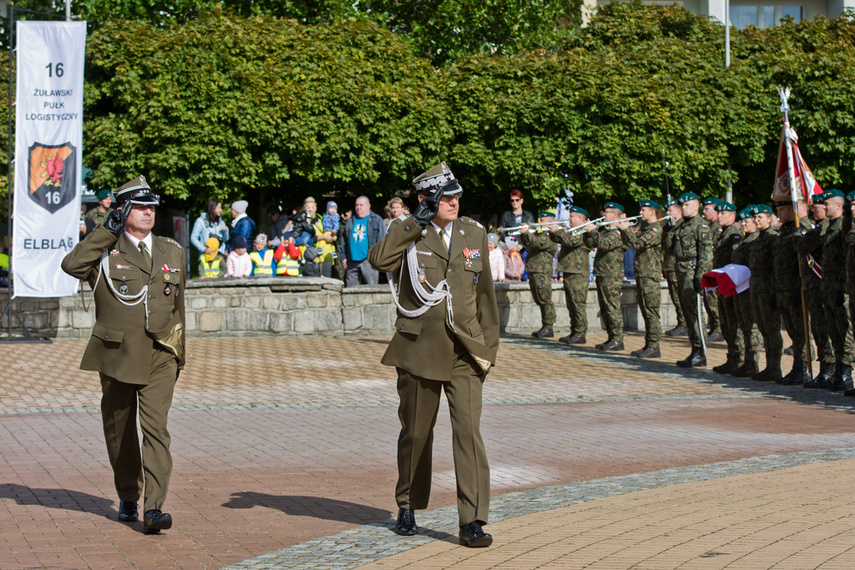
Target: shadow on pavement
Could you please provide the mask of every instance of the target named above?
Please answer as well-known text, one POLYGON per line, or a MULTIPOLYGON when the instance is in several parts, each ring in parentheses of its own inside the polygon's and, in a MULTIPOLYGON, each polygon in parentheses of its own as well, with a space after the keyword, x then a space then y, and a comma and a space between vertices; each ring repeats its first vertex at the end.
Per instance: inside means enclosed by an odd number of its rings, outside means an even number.
POLYGON ((258 506, 278 510, 288 515, 295 516, 310 516, 325 520, 331 520, 362 525, 386 520, 390 517, 391 511, 340 500, 321 497, 307 496, 276 495, 246 491, 233 493, 228 502, 224 503, 223 507, 235 509, 246 509, 258 506))
POLYGON ((36 505, 50 508, 61 509, 91 513, 114 519, 117 511, 112 501, 103 497, 72 490, 57 488, 31 488, 23 485, 6 483, 0 485, 0 498, 15 500, 18 505, 32 506, 36 505))

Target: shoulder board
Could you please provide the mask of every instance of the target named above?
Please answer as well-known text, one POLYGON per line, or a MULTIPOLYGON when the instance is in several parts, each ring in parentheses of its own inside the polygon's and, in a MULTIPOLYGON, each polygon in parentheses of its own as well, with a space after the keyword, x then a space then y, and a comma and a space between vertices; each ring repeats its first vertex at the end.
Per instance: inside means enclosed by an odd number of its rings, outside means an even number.
POLYGON ((177 247, 181 249, 183 249, 183 247, 178 242, 171 238, 167 237, 159 236, 154 236, 158 239, 163 242, 168 243, 177 247))
POLYGON ((481 229, 484 229, 484 226, 480 223, 471 218, 465 216, 458 219, 462 222, 475 226, 481 229))

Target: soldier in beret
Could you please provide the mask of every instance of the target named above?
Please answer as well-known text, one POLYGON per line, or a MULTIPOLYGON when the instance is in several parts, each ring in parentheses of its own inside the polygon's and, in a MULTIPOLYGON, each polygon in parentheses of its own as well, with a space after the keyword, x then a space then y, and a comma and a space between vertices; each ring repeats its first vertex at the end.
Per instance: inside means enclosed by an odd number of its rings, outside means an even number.
MULTIPOLYGON (((730 373, 732 376, 744 378, 752 377, 760 371, 758 361, 761 342, 759 330, 754 318, 749 288, 733 296, 737 323, 740 329, 744 345, 744 359, 742 365, 730 373)), ((756 225, 751 214, 751 206, 745 208, 738 213, 739 223, 744 236, 739 242, 732 254, 731 263, 748 267, 749 249, 759 236, 756 225)))
MULTIPOLYGON (((742 333, 738 320, 735 296, 726 298, 718 292, 718 307, 722 334, 727 344, 727 358, 726 362, 713 368, 715 372, 722 374, 729 374, 737 370, 744 358, 744 345, 742 333)), ((717 215, 717 224, 722 231, 714 245, 713 268, 722 268, 732 263, 733 254, 743 238, 742 228, 736 222, 736 206, 732 203, 719 201, 716 207, 717 215)))
MULTIPOLYGON (((849 328, 852 332, 852 323, 855 322, 855 288, 855 224, 853 224, 853 216, 855 216, 855 191, 846 194, 846 205, 844 225, 845 233, 845 242, 847 253, 847 268, 846 289, 849 306, 849 328)), ((841 375, 842 382, 845 396, 851 397, 855 396, 855 386, 851 374, 851 362, 848 378, 845 369, 841 375)))
POLYGON ((686 324, 685 313, 681 302, 673 252, 674 248, 674 237, 676 233, 676 229, 682 221, 682 210, 676 199, 666 203, 666 214, 673 218, 663 224, 662 238, 663 260, 663 273, 668 286, 669 296, 674 307, 677 324, 674 328, 664 333, 669 336, 685 336, 689 333, 686 324))
POLYGON ((490 474, 480 427, 483 382, 495 361, 499 340, 499 316, 488 258, 488 236, 482 225, 469 217, 459 217, 459 204, 463 189, 444 162, 413 180, 420 204, 411 216, 393 220, 384 239, 368 248, 368 260, 376 270, 388 272, 398 310, 394 336, 382 360, 382 364, 395 366, 398 374, 399 416, 402 427, 398 442, 398 476, 396 499, 399 509, 395 532, 404 536, 418 533, 413 510, 427 508, 430 495, 433 430, 439 408, 441 392, 446 393, 451 417, 461 545, 472 547, 490 546, 493 538, 481 528, 487 523, 490 497, 490 474))
POLYGON ((756 381, 781 381, 781 360, 782 354, 781 319, 780 308, 777 302, 775 279, 775 255, 779 234, 772 226, 772 209, 764 203, 752 206, 751 213, 758 230, 758 237, 749 250, 749 267, 751 271, 750 284, 751 301, 753 313, 764 342, 766 358, 766 369, 752 376, 756 381))
MULTIPOLYGON (((563 273, 563 284, 566 302, 571 322, 571 334, 560 338, 559 342, 567 344, 586 344, 588 280, 590 271, 589 260, 590 250, 585 246, 582 232, 569 232, 554 225, 549 232, 549 239, 560 245, 558 264, 557 269, 563 273)), ((571 227, 576 228, 583 225, 589 218, 587 211, 577 206, 571 206, 569 210, 569 222, 571 227)))
MULTIPOLYGON (((614 225, 602 226, 595 230, 593 224, 589 224, 584 235, 584 245, 590 249, 596 249, 593 272, 595 276, 600 310, 608 335, 607 342, 596 345, 599 350, 616 351, 624 350, 623 335, 623 322, 620 301, 623 277, 623 256, 628 249, 621 237, 621 230, 614 225)), ((604 204, 603 214, 606 222, 615 221, 625 216, 624 207, 617 203, 609 201, 604 204)))
MULTIPOLYGON (((525 267, 529 277, 529 284, 533 299, 540 309, 542 326, 539 330, 532 333, 535 338, 550 338, 554 337, 553 326, 556 318, 554 304, 552 300, 552 287, 553 261, 558 248, 545 231, 532 232, 524 224, 519 232, 520 242, 527 250, 525 267)), ((549 223, 555 221, 555 215, 553 211, 544 210, 539 213, 539 219, 541 223, 549 223)))
POLYGON ((167 417, 179 371, 185 363, 185 255, 182 247, 172 239, 152 235, 158 201, 143 176, 138 176, 118 189, 114 194, 121 209, 112 211, 103 224, 88 235, 63 260, 61 269, 72 276, 86 281, 93 287, 96 306, 96 323, 82 360, 81 369, 99 371, 102 389, 101 410, 109 457, 120 502, 118 520, 125 522, 138 521, 138 502, 144 491, 144 533, 156 533, 172 527, 172 516, 162 511, 168 489, 172 466, 167 417), (143 435, 142 449, 137 438, 137 419, 143 435))
MULTIPOLYGON (((709 329, 707 339, 710 343, 725 340, 723 335, 720 331, 721 318, 719 306, 719 298, 716 293, 715 295, 704 295, 704 304, 708 320, 707 324, 709 329)), ((724 202, 716 197, 706 197, 701 201, 703 217, 708 221, 713 237, 713 248, 715 248, 723 233, 723 229, 718 221, 719 215, 718 207, 724 202)))
POLYGON ((632 355, 641 358, 657 358, 661 356, 659 344, 661 339, 660 312, 661 289, 660 282, 662 274, 661 262, 662 256, 661 248, 662 240, 661 233, 662 229, 658 217, 660 208, 658 202, 646 199, 639 202, 641 221, 636 232, 629 230, 629 222, 624 221, 617 224, 621 232, 621 238, 626 246, 635 248, 634 271, 636 282, 636 295, 645 327, 645 345, 641 350, 632 351, 632 355))
POLYGON ((698 195, 692 192, 685 192, 678 199, 682 209, 683 221, 678 227, 674 239, 674 252, 681 299, 686 317, 692 351, 686 359, 676 362, 678 366, 685 368, 706 366, 706 359, 703 339, 701 335, 705 334, 698 305, 698 296, 703 294, 702 281, 703 274, 712 269, 713 246, 713 237, 711 228, 705 219, 699 215, 700 199, 698 195))
POLYGON ((112 192, 108 189, 101 189, 96 194, 98 205, 86 213, 86 217, 94 221, 96 225, 102 225, 109 215, 114 210, 111 208, 112 200, 112 192))

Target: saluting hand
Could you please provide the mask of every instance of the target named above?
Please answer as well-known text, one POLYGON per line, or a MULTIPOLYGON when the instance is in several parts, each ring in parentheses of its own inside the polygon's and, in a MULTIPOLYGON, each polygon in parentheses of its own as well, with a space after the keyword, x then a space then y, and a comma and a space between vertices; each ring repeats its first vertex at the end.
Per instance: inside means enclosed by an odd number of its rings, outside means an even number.
POLYGON ((124 229, 125 222, 127 219, 133 206, 131 202, 127 201, 120 210, 113 210, 108 216, 103 225, 109 231, 117 237, 124 229))
POLYGON ((421 228, 425 228, 428 223, 435 217, 438 211, 440 192, 434 191, 420 201, 413 215, 414 220, 421 228))

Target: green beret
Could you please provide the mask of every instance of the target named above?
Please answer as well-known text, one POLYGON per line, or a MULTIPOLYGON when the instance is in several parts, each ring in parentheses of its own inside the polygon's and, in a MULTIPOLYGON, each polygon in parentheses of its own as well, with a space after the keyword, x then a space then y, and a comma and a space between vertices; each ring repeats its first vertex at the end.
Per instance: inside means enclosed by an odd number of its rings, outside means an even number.
POLYGON ((665 205, 666 210, 672 206, 677 206, 679 205, 677 201, 675 200, 669 200, 665 205))
POLYGON ((644 199, 639 201, 639 206, 640 208, 644 207, 648 207, 653 208, 658 210, 661 209, 659 204, 656 202, 652 200, 646 199, 644 199))
POLYGON ((824 203, 825 199, 825 194, 824 192, 822 193, 814 194, 812 197, 812 204, 819 205, 825 204, 824 203))
POLYGON ((685 192, 677 199, 680 205, 684 204, 692 200, 700 200, 700 197, 696 194, 692 192, 685 192))
POLYGON ((555 218, 556 215, 554 210, 540 210, 539 212, 539 216, 540 218, 547 217, 551 217, 555 218))
POLYGON ((610 201, 606 201, 603 207, 605 209, 617 209, 623 212, 625 211, 624 207, 620 204, 610 201))
POLYGON ((716 197, 707 197, 702 200, 702 205, 705 206, 714 205, 712 206, 717 206, 723 202, 718 198, 716 197))
POLYGON ((822 199, 827 200, 831 198, 839 197, 843 198, 844 196, 843 192, 839 190, 835 189, 830 189, 825 192, 822 199))
POLYGON ((99 201, 104 199, 112 195, 112 194, 111 190, 107 189, 101 189, 97 191, 96 196, 99 201))
POLYGON ((752 206, 748 206, 738 212, 738 219, 741 220, 748 219, 752 217, 752 213, 751 212, 752 206))
POLYGON ((724 201, 721 201, 716 207, 716 211, 721 212, 736 212, 737 210, 736 206, 732 203, 724 201))
POLYGON ((855 191, 852 191, 847 194, 845 198, 847 202, 851 202, 855 201, 855 191))
POLYGON ((589 216, 588 212, 584 209, 580 207, 576 206, 572 206, 567 210, 571 213, 578 213, 584 215, 585 217, 589 217, 589 216))
POLYGON ((752 216, 760 214, 767 214, 771 215, 772 211, 771 207, 765 204, 756 204, 751 206, 751 212, 752 216))

